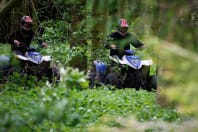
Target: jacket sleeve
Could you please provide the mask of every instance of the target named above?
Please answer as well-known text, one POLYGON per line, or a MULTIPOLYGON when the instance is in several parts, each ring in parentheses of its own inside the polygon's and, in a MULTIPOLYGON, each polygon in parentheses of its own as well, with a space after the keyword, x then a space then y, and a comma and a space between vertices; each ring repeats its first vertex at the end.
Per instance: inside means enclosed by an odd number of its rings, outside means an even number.
POLYGON ((130 36, 132 37, 132 43, 131 43, 135 48, 139 48, 143 46, 144 44, 139 40, 135 37, 134 36, 130 36))
POLYGON ((12 45, 14 44, 14 40, 16 39, 16 32, 14 32, 10 34, 8 38, 8 43, 12 45))
POLYGON ((103 42, 104 47, 109 49, 111 44, 113 43, 114 39, 112 36, 112 34, 111 34, 109 35, 108 35, 104 43, 103 42))

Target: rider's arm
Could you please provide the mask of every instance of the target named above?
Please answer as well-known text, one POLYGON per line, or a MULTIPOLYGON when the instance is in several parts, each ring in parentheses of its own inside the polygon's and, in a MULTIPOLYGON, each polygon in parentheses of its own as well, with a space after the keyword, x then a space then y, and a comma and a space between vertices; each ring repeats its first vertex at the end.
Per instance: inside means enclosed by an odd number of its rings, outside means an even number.
POLYGON ((39 38, 35 39, 35 40, 41 48, 44 48, 48 46, 48 44, 41 39, 39 38))
POLYGON ((8 43, 13 45, 14 44, 14 40, 16 40, 16 32, 14 32, 10 34, 8 38, 8 43))
POLYGON ((103 42, 103 45, 104 47, 109 49, 110 48, 110 44, 109 37, 103 42))
MULTIPOLYGON (((19 30, 16 31, 10 34, 8 38, 8 43, 11 44, 12 47, 19 47, 19 46, 22 46, 22 44, 23 42, 20 42, 21 39, 20 38, 22 38, 20 37, 20 33, 19 30)), ((23 45, 24 45, 24 44, 23 45)))
POLYGON ((103 44, 105 48, 111 49, 114 48, 112 49, 116 48, 115 39, 112 35, 114 34, 112 33, 109 35, 108 36, 104 43, 103 44))
POLYGON ((48 44, 42 39, 42 35, 44 31, 43 29, 42 33, 39 32, 35 34, 36 36, 35 35, 34 40, 37 44, 38 42, 38 45, 42 48, 44 48, 48 46, 48 44))
POLYGON ((131 35, 131 39, 132 37, 131 41, 132 39, 131 43, 135 48, 142 49, 144 48, 144 44, 134 36, 131 35))

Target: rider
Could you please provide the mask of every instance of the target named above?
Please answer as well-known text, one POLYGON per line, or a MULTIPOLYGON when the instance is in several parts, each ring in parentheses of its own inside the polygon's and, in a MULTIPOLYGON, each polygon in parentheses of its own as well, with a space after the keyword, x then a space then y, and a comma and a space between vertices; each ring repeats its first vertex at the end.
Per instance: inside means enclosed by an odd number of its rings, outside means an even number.
MULTIPOLYGON (((12 33, 10 35, 8 39, 8 41, 11 45, 11 47, 12 51, 16 54, 24 55, 27 50, 29 47, 34 36, 34 31, 32 29, 32 22, 33 22, 31 17, 29 16, 23 16, 20 20, 20 28, 12 33)), ((47 46, 44 42, 43 45, 45 47, 47 46)))
POLYGON ((126 31, 128 31, 128 24, 126 19, 120 19, 118 23, 116 31, 112 32, 107 38, 107 42, 105 43, 105 47, 110 48, 110 56, 116 55, 120 58, 124 55, 125 51, 125 50, 129 50, 130 48, 130 44, 131 44, 136 48, 142 49, 144 46, 145 45, 134 36, 126 31))

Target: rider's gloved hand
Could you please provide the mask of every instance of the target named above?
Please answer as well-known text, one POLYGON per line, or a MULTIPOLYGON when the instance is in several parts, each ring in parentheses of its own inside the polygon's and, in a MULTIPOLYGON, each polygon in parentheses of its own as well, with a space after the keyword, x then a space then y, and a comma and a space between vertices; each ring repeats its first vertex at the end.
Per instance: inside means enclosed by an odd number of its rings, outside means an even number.
POLYGON ((116 45, 115 44, 111 44, 110 46, 112 49, 116 49, 116 45))
POLYGON ((18 47, 20 44, 21 43, 17 40, 14 40, 14 45, 18 47))
POLYGON ((44 42, 42 42, 41 47, 43 48, 47 48, 48 44, 44 42))
POLYGON ((138 46, 138 50, 142 50, 146 48, 146 47, 147 46, 143 45, 139 47, 138 46))

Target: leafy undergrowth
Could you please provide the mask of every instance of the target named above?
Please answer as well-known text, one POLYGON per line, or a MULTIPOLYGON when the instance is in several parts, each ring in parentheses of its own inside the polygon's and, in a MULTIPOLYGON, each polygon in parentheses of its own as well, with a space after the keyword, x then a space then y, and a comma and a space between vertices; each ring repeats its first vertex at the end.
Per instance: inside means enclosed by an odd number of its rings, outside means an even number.
POLYGON ((60 69, 61 77, 60 83, 56 84, 50 84, 44 81, 39 81, 34 77, 29 76, 28 81, 26 76, 18 76, 18 74, 11 76, 6 84, 2 84, 0 88, 0 131, 81 131, 130 131, 131 129, 141 131, 149 130, 147 131, 163 130, 171 126, 170 129, 176 127, 165 123, 179 123, 183 122, 183 115, 181 115, 173 108, 161 108, 157 105, 156 98, 156 92, 149 92, 142 90, 137 91, 133 89, 116 89, 111 86, 103 86, 92 89, 87 89, 88 85, 87 79, 83 72, 68 67, 67 69, 62 68, 60 69), (160 123, 159 126, 150 125, 147 123, 156 124, 160 123))
POLYGON ((0 131, 54 131, 52 130, 61 131, 95 131, 98 125, 103 127, 114 128, 125 128, 126 126, 120 121, 117 119, 125 119, 130 120, 129 117, 135 117, 136 122, 159 121, 172 122, 176 122, 180 121, 182 117, 177 113, 175 109, 171 108, 167 108, 161 109, 156 103, 156 92, 147 92, 142 90, 136 91, 133 89, 109 90, 108 88, 101 87, 96 89, 85 89, 81 90, 73 89, 69 89, 58 86, 52 86, 48 85, 47 87, 39 88, 37 87, 29 89, 26 89, 22 87, 10 88, 10 85, 8 85, 1 91, 0 102, 0 131))

